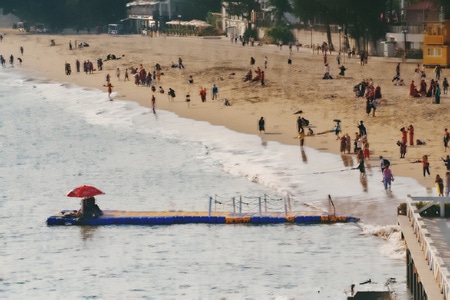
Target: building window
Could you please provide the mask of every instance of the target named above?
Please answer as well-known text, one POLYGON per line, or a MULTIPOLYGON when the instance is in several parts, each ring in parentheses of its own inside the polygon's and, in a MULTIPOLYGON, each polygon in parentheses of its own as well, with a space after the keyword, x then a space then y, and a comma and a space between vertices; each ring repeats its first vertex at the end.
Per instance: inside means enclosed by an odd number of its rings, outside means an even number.
POLYGON ((427 51, 427 56, 432 57, 442 57, 442 48, 428 48, 427 51))

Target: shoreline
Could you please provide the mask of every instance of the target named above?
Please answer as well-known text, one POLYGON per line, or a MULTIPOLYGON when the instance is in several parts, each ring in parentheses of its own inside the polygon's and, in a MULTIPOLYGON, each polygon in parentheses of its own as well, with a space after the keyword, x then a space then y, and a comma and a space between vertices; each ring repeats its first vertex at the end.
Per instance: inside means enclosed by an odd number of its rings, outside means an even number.
MULTIPOLYGON (((346 77, 329 80, 321 80, 323 69, 323 57, 306 48, 294 49, 292 55, 292 65, 286 64, 289 54, 287 46, 281 50, 272 45, 242 47, 225 39, 205 39, 197 37, 157 37, 93 35, 32 35, 6 30, 0 53, 8 60, 9 55, 20 56, 19 47, 24 46, 23 64, 21 68, 57 82, 68 82, 79 86, 99 89, 105 91, 105 101, 108 100, 105 77, 108 72, 111 77, 114 98, 133 101, 150 108, 152 95, 150 88, 134 85, 132 76, 129 82, 123 82, 125 68, 142 64, 151 72, 155 63, 160 63, 164 74, 155 87, 163 86, 166 93, 170 86, 178 93, 174 102, 169 102, 167 95, 156 93, 156 108, 173 112, 179 116, 224 126, 238 132, 258 135, 257 121, 262 115, 266 120, 266 132, 262 140, 298 146, 295 111, 302 110, 302 115, 310 121, 316 133, 331 130, 334 124, 332 120, 338 118, 342 120, 342 133, 348 133, 353 140, 359 121, 363 120, 367 127, 371 153, 368 167, 379 166, 378 156, 382 155, 391 161, 394 176, 412 177, 427 189, 434 188, 434 174, 445 175, 446 169, 440 158, 445 155, 441 141, 445 126, 445 112, 448 107, 448 95, 442 95, 441 105, 431 105, 432 98, 409 98, 409 83, 413 76, 414 63, 402 64, 402 72, 412 76, 404 76, 406 87, 393 86, 391 81, 397 61, 393 59, 370 58, 367 66, 359 66, 359 59, 345 59, 346 77), (374 85, 381 85, 383 97, 375 117, 365 115, 365 100, 355 98, 352 87, 364 78, 372 78, 374 85), (426 140, 426 145, 409 147, 405 159, 401 159, 396 141, 401 139, 399 127, 407 127, 411 122, 416 129, 416 139, 426 140), (264 55, 268 57, 268 67, 266 71, 266 84, 263 88, 257 83, 244 83, 241 79, 249 67, 251 56, 256 58, 256 66, 263 68, 264 55), (76 73, 74 61, 88 59, 95 62, 96 58, 105 58, 111 52, 122 59, 105 61, 103 71, 96 71, 92 74, 76 73), (427 153, 430 158, 431 176, 423 178, 421 163, 413 163, 427 153), (68 50, 69 41, 88 41, 90 47, 68 50), (214 83, 219 87, 219 101, 211 101, 211 88, 214 83), (171 62, 176 62, 179 56, 183 57, 184 69, 170 69, 171 62), (200 87, 207 88, 207 101, 202 103, 198 94, 200 87), (64 62, 71 62, 73 75, 64 75, 64 62), (190 109, 184 100, 187 91, 191 96, 190 109), (117 66, 121 71, 121 81, 117 80, 115 73, 117 66), (229 99, 232 105, 227 107, 222 104, 223 99, 229 99), (56 40, 56 46, 49 46, 50 39, 56 40), (188 78, 193 75, 194 84, 188 84, 188 78)), ((309 136, 305 139, 305 146, 329 153, 339 154, 339 144, 332 132, 323 135, 309 136)), ((332 75, 337 73, 336 52, 329 56, 332 75)), ((433 77, 432 70, 427 70, 427 80, 433 77)))

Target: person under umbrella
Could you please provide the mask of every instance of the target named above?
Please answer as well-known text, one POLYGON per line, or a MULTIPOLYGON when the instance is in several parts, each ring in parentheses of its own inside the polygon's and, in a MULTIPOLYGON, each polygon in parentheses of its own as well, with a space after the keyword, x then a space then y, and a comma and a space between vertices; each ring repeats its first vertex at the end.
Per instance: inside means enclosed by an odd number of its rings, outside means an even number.
POLYGON ((82 199, 81 203, 81 207, 79 211, 77 213, 78 216, 85 218, 96 218, 104 214, 103 213, 103 212, 95 202, 95 197, 88 197, 90 198, 86 198, 82 199))
POLYGON ((97 218, 103 214, 101 210, 95 202, 94 196, 103 194, 105 193, 93 186, 88 185, 84 185, 76 188, 68 192, 67 197, 75 197, 82 198, 80 210, 75 214, 79 217, 88 218, 97 218))

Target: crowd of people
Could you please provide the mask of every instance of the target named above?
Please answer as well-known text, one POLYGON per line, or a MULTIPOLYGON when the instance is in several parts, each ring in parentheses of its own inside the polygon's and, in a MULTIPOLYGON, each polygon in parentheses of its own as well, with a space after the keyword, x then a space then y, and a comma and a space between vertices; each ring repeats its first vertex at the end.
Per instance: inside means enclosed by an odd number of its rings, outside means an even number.
MULTIPOLYGON (((115 74, 119 82, 123 73, 123 81, 129 81, 129 75, 133 76, 134 84, 138 86, 150 87, 152 91, 151 98, 153 111, 155 114, 156 100, 156 87, 159 86, 159 93, 167 94, 169 101, 173 102, 176 96, 175 90, 171 87, 167 87, 167 91, 162 87, 163 67, 157 62, 151 71, 147 71, 141 63, 138 67, 130 66, 121 73, 118 67, 115 74)), ((370 149, 368 136, 363 121, 357 125, 358 129, 353 138, 347 133, 343 134, 339 122, 333 130, 339 143, 339 149, 342 154, 355 154, 362 179, 365 175, 365 167, 370 158, 370 149)), ((414 78, 410 85, 410 97, 434 97, 434 103, 440 104, 441 84, 443 89, 443 94, 447 94, 449 84, 445 76, 441 82, 442 69, 438 67, 434 69, 434 78, 427 79, 424 66, 418 65, 414 72, 414 78), (417 87, 414 82, 420 82, 417 87)), ((363 80, 353 87, 357 98, 365 99, 366 116, 375 117, 377 109, 380 104, 382 97, 381 86, 374 84, 373 79, 369 78, 363 80)), ((265 72, 268 67, 268 59, 266 54, 262 60, 261 65, 264 69, 257 65, 255 57, 250 57, 250 63, 247 67, 247 71, 242 81, 253 83, 257 82, 265 86, 265 72)), ((408 147, 414 145, 414 129, 411 123, 407 128, 402 128, 402 139, 398 141, 400 159, 405 159, 408 147), (403 137, 404 132, 409 133, 410 137, 409 145, 407 139, 403 137)), ((324 74, 322 79, 334 79, 330 67, 334 63, 329 61, 329 56, 333 47, 324 42, 318 49, 317 53, 321 53, 323 57, 324 74)), ((218 100, 218 88, 215 83, 208 89, 205 84, 200 82, 198 96, 201 102, 207 102, 208 98, 214 100, 218 100)), ((298 117, 297 124, 298 135, 302 147, 304 145, 305 137, 314 134, 310 126, 308 126, 309 121, 302 117, 298 117)), ((390 189, 393 177, 390 163, 386 164, 387 159, 383 159, 382 168, 384 185, 386 190, 390 189)), ((183 81, 188 84, 184 96, 189 108, 191 103, 195 100, 195 94, 191 93, 189 86, 194 84, 194 79, 192 75, 185 75, 183 81)), ((392 81, 395 85, 404 86, 404 82, 400 69, 402 64, 398 63, 395 70, 395 75, 392 81)), ((347 69, 342 63, 341 51, 336 56, 336 61, 339 71, 339 76, 344 76, 347 69)), ((430 176, 430 167, 428 157, 424 154, 421 159, 424 175, 430 176)), ((361 66, 366 66, 368 62, 368 51, 360 51, 359 56, 361 66)), ((182 58, 178 56, 178 63, 173 63, 168 67, 175 69, 184 70, 185 66, 182 58)), ((83 64, 83 69, 88 75, 94 71, 92 62, 86 60, 83 64)), ((265 133, 266 120, 262 117, 258 121, 258 129, 260 134, 265 133)), ((112 85, 109 79, 107 83, 109 97, 111 100, 112 85)), ((444 137, 444 150, 448 148, 449 137, 444 137)), ((355 49, 349 50, 349 58, 355 56, 355 49)), ((97 61, 99 70, 103 69, 103 61, 97 61)), ((291 58, 293 42, 289 47, 289 62, 291 58)), ((80 61, 76 60, 77 72, 79 72, 80 61)), ((252 43, 251 40, 245 42, 241 36, 240 40, 245 44, 252 43)), ((234 37, 230 40, 236 43, 238 37, 234 37)), ((229 100, 223 99, 226 104, 231 105, 229 100)), ((279 43, 279 49, 282 50, 283 43, 279 43)), ((169 68, 163 70, 170 73, 169 68)), ((449 161, 448 157, 443 161, 449 161)), ((446 162, 446 166, 450 164, 446 162)))

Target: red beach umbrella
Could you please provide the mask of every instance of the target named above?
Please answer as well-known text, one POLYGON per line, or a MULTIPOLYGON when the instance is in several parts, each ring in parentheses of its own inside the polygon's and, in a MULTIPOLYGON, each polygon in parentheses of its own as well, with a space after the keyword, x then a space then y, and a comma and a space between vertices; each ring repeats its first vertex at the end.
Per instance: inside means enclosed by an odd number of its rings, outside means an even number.
POLYGON ((86 198, 91 197, 105 193, 93 186, 88 185, 84 185, 75 188, 69 192, 68 192, 67 196, 69 197, 73 197, 86 198))

